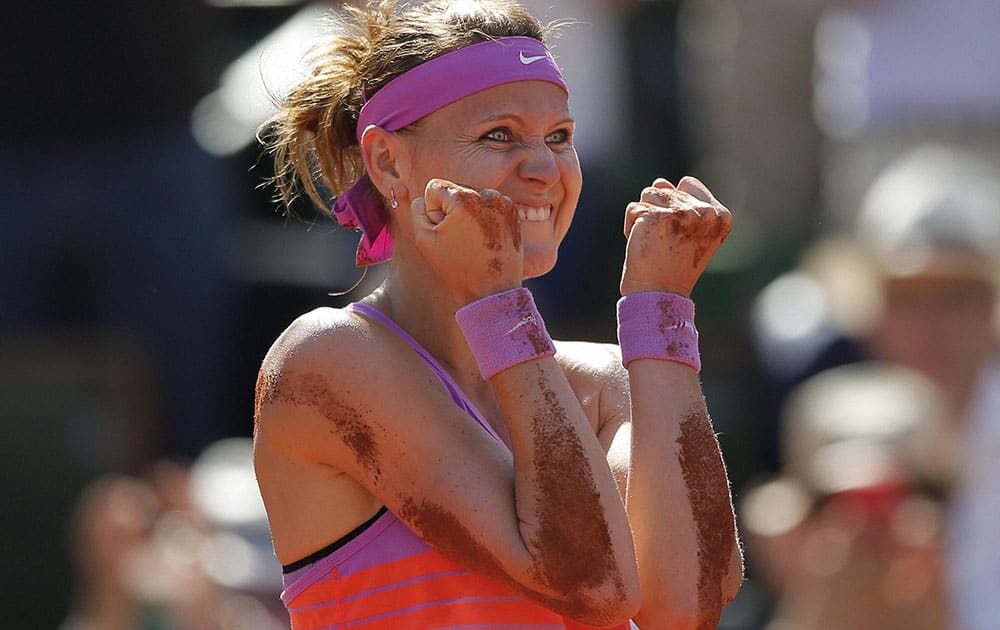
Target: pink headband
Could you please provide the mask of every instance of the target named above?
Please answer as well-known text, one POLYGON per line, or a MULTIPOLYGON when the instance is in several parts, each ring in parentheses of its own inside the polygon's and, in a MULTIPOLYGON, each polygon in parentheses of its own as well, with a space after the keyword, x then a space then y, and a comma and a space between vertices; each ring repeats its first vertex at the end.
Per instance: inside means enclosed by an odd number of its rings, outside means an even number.
MULTIPOLYGON (((546 47, 538 40, 527 37, 508 37, 475 44, 446 54, 419 65, 386 84, 362 106, 357 127, 357 137, 359 145, 366 130, 374 125, 389 131, 397 131, 433 112, 464 97, 494 86, 518 81, 537 80, 553 83, 569 93, 559 69, 546 47)), ((358 267, 384 262, 392 257, 392 243, 382 202, 366 174, 335 201, 333 211, 339 223, 345 227, 361 229, 362 235, 356 259, 358 267)))

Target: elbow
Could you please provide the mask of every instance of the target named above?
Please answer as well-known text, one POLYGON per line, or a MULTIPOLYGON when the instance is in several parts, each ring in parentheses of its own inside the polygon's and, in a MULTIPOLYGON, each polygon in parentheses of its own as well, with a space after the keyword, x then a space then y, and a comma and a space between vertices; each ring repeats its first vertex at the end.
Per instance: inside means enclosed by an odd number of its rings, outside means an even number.
POLYGON ((732 601, 737 595, 742 585, 745 575, 745 566, 742 552, 738 544, 735 551, 732 555, 729 567, 722 583, 722 604, 725 605, 732 601))
POLYGON ((627 553, 617 554, 610 545, 602 552, 593 546, 586 552, 583 544, 551 551, 546 549, 527 570, 523 584, 528 584, 538 601, 554 612, 580 623, 599 628, 620 625, 632 619, 641 604, 639 571, 630 545, 627 553))
POLYGON ((594 614, 588 615, 586 619, 581 619, 581 622, 599 627, 617 626, 632 620, 639 610, 641 601, 638 577, 636 573, 635 578, 630 581, 623 579, 605 586, 596 592, 592 592, 591 600, 598 604, 594 609, 594 614))
POLYGON ((639 583, 637 575, 631 577, 619 575, 598 584, 588 584, 565 590, 565 595, 556 602, 550 602, 549 606, 556 612, 585 625, 601 628, 616 626, 626 623, 634 618, 640 606, 640 598, 639 583))
POLYGON ((734 535, 731 551, 727 559, 727 563, 722 569, 719 582, 721 605, 724 606, 731 602, 737 595, 744 581, 745 569, 743 551, 739 539, 734 535))
POLYGON ((588 599, 575 598, 567 603, 562 611, 556 611, 564 616, 584 625, 596 628, 608 628, 621 626, 634 619, 639 609, 639 603, 638 598, 616 598, 609 599, 588 599))
POLYGON ((706 607, 695 601, 683 602, 674 601, 672 602, 658 602, 648 603, 644 602, 641 609, 634 618, 635 623, 643 630, 701 630, 705 628, 716 628, 721 617, 721 607, 706 607))
POLYGON ((715 605, 692 602, 688 605, 681 605, 676 603, 660 604, 648 604, 644 602, 640 610, 634 615, 633 619, 641 630, 702 630, 706 628, 716 628, 720 622, 724 607, 733 597, 729 597, 715 605))
POLYGON ((742 584, 743 578, 742 554, 736 553, 725 574, 720 571, 710 580, 702 573, 695 588, 695 580, 682 584, 661 583, 660 588, 649 588, 649 594, 644 588, 641 608, 633 619, 642 630, 671 630, 715 628, 719 624, 724 607, 735 598, 742 584))

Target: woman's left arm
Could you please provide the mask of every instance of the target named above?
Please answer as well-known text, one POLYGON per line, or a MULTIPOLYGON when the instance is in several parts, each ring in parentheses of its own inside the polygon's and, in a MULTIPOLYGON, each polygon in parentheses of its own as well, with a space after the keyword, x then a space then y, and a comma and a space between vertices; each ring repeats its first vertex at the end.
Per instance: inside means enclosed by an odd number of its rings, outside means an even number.
MULTIPOLYGON (((642 606, 635 619, 641 630, 688 628, 716 628, 723 606, 734 597, 742 581, 742 563, 726 470, 706 406, 696 368, 684 363, 656 358, 636 358, 606 383, 603 405, 616 419, 603 425, 600 439, 608 448, 611 467, 628 471, 624 498, 634 540, 640 579, 642 606)), ((676 188, 663 179, 644 190, 640 201, 629 205, 624 226, 628 242, 621 288, 623 296, 652 291, 688 297, 699 276, 729 231, 731 216, 695 178, 684 178, 676 188)))

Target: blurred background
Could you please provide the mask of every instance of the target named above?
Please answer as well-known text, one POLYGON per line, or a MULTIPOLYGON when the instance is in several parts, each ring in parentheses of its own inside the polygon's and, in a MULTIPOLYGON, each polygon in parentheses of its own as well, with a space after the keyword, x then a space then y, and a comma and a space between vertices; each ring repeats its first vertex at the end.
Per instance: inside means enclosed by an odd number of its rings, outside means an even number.
MULTIPOLYGON (((706 395, 728 466, 748 559, 749 580, 719 626, 733 629, 1000 628, 1000 475, 1000 372, 997 307, 1000 202, 1000 3, 979 0, 525 0, 542 20, 574 18, 553 46, 572 90, 585 183, 580 208, 555 272, 530 284, 553 336, 614 341, 623 206, 656 177, 699 176, 734 213, 734 230, 696 289, 706 395)), ((266 0, 108 0, 100 3, 23 3, 9 10, 3 28, 4 139, 0 145, 0 469, 4 483, 0 533, 4 558, 0 604, 4 628, 115 629, 287 628, 279 600, 280 582, 249 460, 255 373, 272 340, 302 311, 357 300, 380 280, 376 267, 351 294, 333 297, 362 278, 352 264, 357 237, 303 207, 304 220, 285 219, 262 184, 271 168, 253 136, 279 96, 306 71, 302 56, 324 34, 320 18, 340 4, 266 0)))

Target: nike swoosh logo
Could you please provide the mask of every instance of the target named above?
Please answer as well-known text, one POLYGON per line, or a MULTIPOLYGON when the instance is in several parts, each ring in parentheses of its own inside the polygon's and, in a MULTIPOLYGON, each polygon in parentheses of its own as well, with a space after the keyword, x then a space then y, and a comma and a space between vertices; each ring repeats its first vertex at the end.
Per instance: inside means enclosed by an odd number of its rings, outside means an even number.
POLYGON ((526 57, 523 51, 519 51, 519 59, 521 63, 525 65, 529 65, 546 57, 542 55, 526 57))

